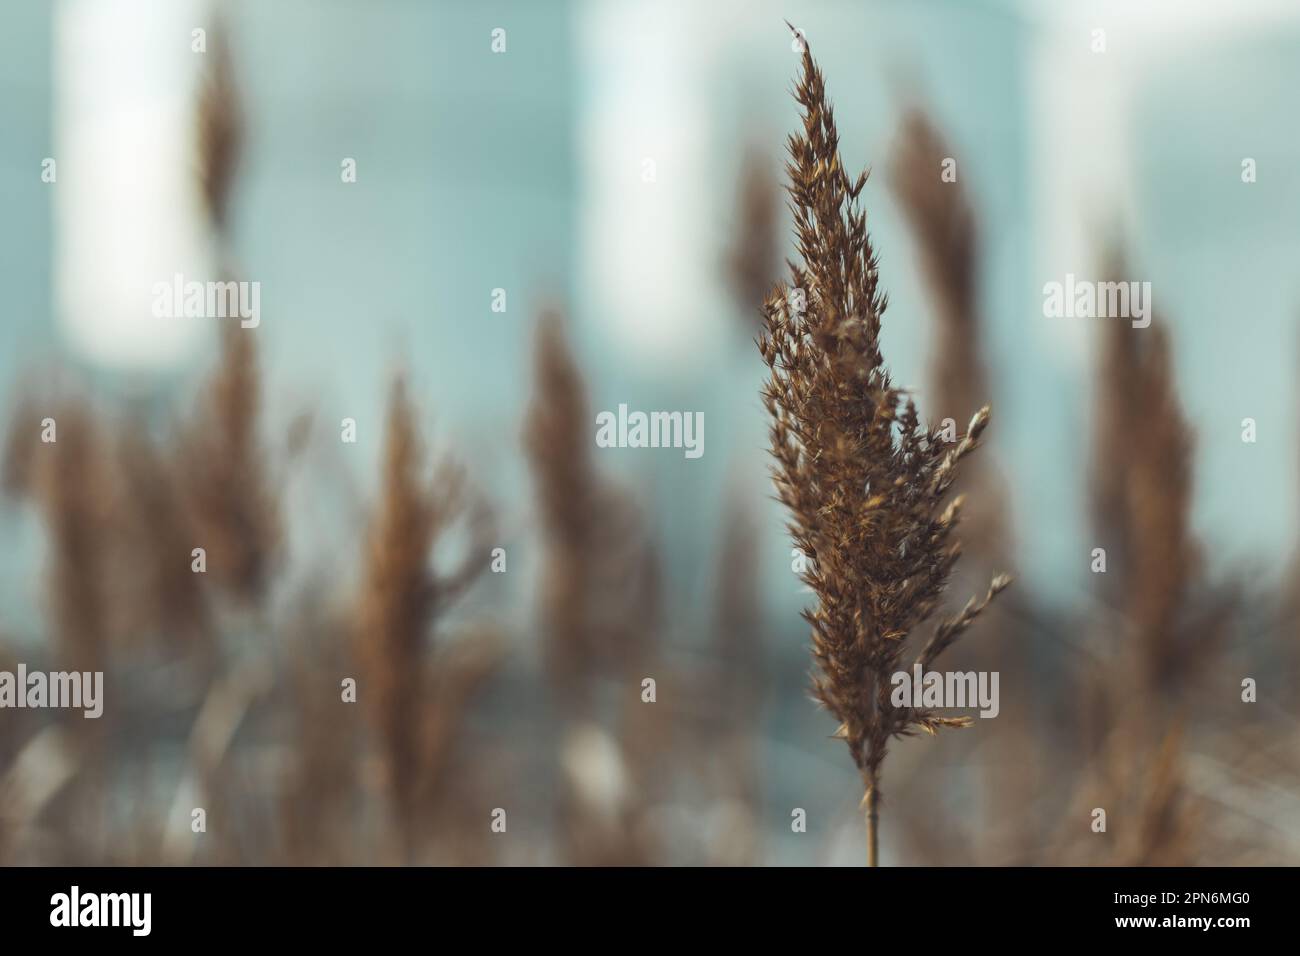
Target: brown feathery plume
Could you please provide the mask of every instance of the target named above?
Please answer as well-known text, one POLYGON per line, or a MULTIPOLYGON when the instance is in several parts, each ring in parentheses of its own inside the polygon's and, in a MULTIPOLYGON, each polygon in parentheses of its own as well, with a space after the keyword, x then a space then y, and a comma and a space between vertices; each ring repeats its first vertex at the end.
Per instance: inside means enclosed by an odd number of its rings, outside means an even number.
POLYGON ((683 751, 684 743, 675 739, 680 721, 680 711, 647 706, 642 696, 642 679, 650 675, 659 675, 658 683, 681 686, 686 681, 673 678, 657 640, 663 629, 663 588, 659 546, 644 530, 638 517, 635 527, 640 537, 637 550, 627 573, 628 579, 621 602, 627 619, 623 632, 614 631, 614 639, 627 643, 627 648, 619 662, 618 679, 623 690, 618 742, 627 770, 629 789, 621 802, 622 822, 614 842, 606 847, 609 861, 623 865, 654 865, 662 854, 652 821, 655 806, 666 799, 675 767, 672 756, 683 751))
POLYGON ((649 863, 652 850, 637 825, 662 779, 654 780, 654 757, 665 750, 658 735, 663 729, 639 698, 639 680, 650 671, 659 612, 658 562, 639 515, 623 493, 598 474, 592 462, 590 420, 583 378, 568 348, 559 315, 548 312, 539 323, 535 356, 535 394, 525 420, 525 445, 535 480, 546 550, 539 611, 545 640, 545 659, 559 708, 564 739, 561 761, 566 773, 560 809, 568 858, 578 865, 649 863), (596 682, 602 674, 611 674, 624 687, 622 733, 615 739, 597 718, 596 682), (593 782, 630 779, 632 786, 593 786, 593 782))
MULTIPOLYGON (((1131 445, 1126 493, 1126 518, 1130 536, 1129 567, 1123 570, 1132 585, 1128 603, 1128 617, 1141 636, 1142 664, 1151 686, 1175 676, 1183 669, 1183 648, 1178 645, 1178 622, 1184 603, 1184 589, 1197 571, 1201 557, 1190 528, 1193 438, 1179 408, 1167 333, 1161 325, 1152 328, 1147 354, 1138 359, 1142 377, 1135 384, 1137 405, 1128 412, 1140 416, 1142 439, 1131 445)), ((1124 323, 1115 322, 1115 327, 1124 332, 1124 323)))
POLYGON ((209 28, 209 50, 204 59, 209 68, 202 80, 196 119, 198 178, 204 210, 210 224, 220 236, 228 230, 230 194, 242 153, 244 123, 224 24, 218 23, 209 28))
MULTIPOLYGON (((55 442, 40 444, 40 420, 30 422, 30 440, 39 444, 32 476, 33 494, 45 527, 49 552, 45 589, 54 655, 60 669, 87 672, 109 672, 110 650, 120 609, 114 591, 113 515, 119 502, 119 491, 104 438, 104 427, 87 400, 67 396, 54 404, 50 415, 57 430, 55 442)), ((55 825, 66 861, 80 863, 90 861, 103 824, 104 800, 113 770, 110 729, 118 724, 117 712, 106 709, 100 720, 73 719, 70 727, 49 738, 50 751, 45 759, 67 763, 63 772, 76 777, 77 786, 52 788, 43 799, 50 800, 43 819, 55 825)), ((113 686, 102 688, 113 699, 113 686)), ((45 746, 34 739, 31 746, 45 746)))
POLYGON ((437 651, 432 662, 427 703, 422 712, 423 728, 421 732, 422 764, 420 787, 423 802, 432 803, 442 796, 456 749, 457 740, 462 731, 470 704, 502 662, 506 652, 505 637, 492 626, 478 625, 437 651))
MULTIPOLYGON (((928 376, 931 416, 950 425, 969 420, 991 393, 988 368, 984 358, 985 319, 980 305, 979 274, 981 246, 978 223, 965 177, 943 178, 945 160, 954 157, 954 150, 925 110, 914 104, 905 109, 889 168, 889 183, 910 226, 936 320, 928 376)), ((1027 652, 1033 612, 1023 591, 1001 600, 979 624, 975 632, 982 647, 1001 661, 1002 699, 1010 704, 999 724, 1003 731, 991 742, 996 753, 986 778, 992 806, 1021 804, 1042 785, 1034 777, 1041 764, 1026 757, 1036 730, 1031 714, 1037 683, 1027 652)), ((952 583, 962 590, 979 585, 991 572, 1015 567, 1012 522, 1006 496, 1006 481, 995 459, 986 453, 970 461, 953 486, 957 494, 968 494, 970 503, 962 516, 963 568, 957 570, 952 583)), ((1037 852, 1032 830, 1021 818, 1004 827, 983 825, 979 830, 984 860, 1005 854, 1013 844, 1024 859, 1037 852)), ((939 840, 922 799, 909 809, 931 840, 939 840)))
POLYGON ((917 238, 924 273, 941 316, 937 335, 954 340, 952 346, 938 350, 934 380, 936 405, 962 417, 976 412, 987 389, 987 375, 974 348, 978 331, 977 270, 978 244, 973 211, 961 181, 945 182, 941 179, 942 164, 953 152, 927 114, 913 106, 904 113, 901 133, 891 160, 889 181, 917 238))
POLYGON ((405 851, 411 852, 422 751, 421 729, 427 665, 426 644, 434 621, 456 601, 485 568, 491 538, 486 510, 471 503, 464 470, 446 461, 437 462, 431 480, 425 472, 425 452, 415 410, 400 377, 392 388, 383 454, 381 499, 369 525, 362 590, 357 612, 354 645, 368 709, 382 748, 385 785, 405 851), (472 539, 460 566, 452 573, 440 576, 429 566, 435 544, 461 521, 469 522, 472 539))
POLYGON ((470 725, 470 711, 506 659, 509 645, 501 628, 489 621, 474 621, 459 630, 458 634, 439 644, 431 656, 425 689, 416 720, 419 725, 420 768, 415 795, 425 822, 430 856, 420 861, 432 865, 490 865, 500 847, 487 828, 478 827, 486 792, 500 788, 503 779, 513 779, 502 754, 488 755, 496 739, 489 732, 470 725))
POLYGON ((339 865, 347 862, 345 841, 349 834, 348 821, 355 816, 358 737, 354 721, 341 718, 339 710, 351 706, 340 699, 338 674, 346 672, 345 653, 346 628, 342 619, 328 604, 323 586, 314 585, 305 589, 292 617, 286 699, 290 707, 286 722, 293 741, 292 755, 280 784, 279 805, 282 862, 292 865, 339 865))
MULTIPOLYGON (((103 671, 111 632, 110 596, 107 588, 110 523, 116 494, 98 423, 89 405, 79 400, 64 400, 53 416, 57 429, 57 441, 42 447, 50 450, 40 476, 39 497, 51 543, 52 561, 49 579, 49 596, 57 646, 65 668, 85 671, 103 671)), ((33 422, 33 442, 38 434, 33 422)))
MULTIPOLYGON (((1193 678, 1210 670, 1240 601, 1240 589, 1231 582, 1207 581, 1191 520, 1194 434, 1179 402, 1169 328, 1158 313, 1143 329, 1111 317, 1103 329, 1098 368, 1091 493, 1094 532, 1108 559, 1102 598, 1121 618, 1127 638, 1103 660, 1087 691, 1093 697, 1093 739, 1085 741, 1101 764, 1107 807, 1125 807, 1125 837, 1110 860, 1126 864, 1163 865, 1191 862, 1193 827, 1188 816, 1193 810, 1182 771, 1181 693, 1193 678), (1133 775, 1133 765, 1150 768, 1145 774, 1133 775)), ((1105 272, 1116 282, 1125 281, 1124 257, 1112 251, 1105 272)))
MULTIPOLYGON (((928 116, 915 106, 905 113, 900 139, 892 157, 889 179, 918 243, 921 263, 937 311, 936 338, 929 378, 934 418, 964 422, 981 408, 990 392, 988 373, 981 356, 981 324, 977 281, 979 245, 974 214, 962 182, 944 182, 940 175, 943 161, 953 153, 928 116)), ((980 555, 983 566, 1007 567, 1010 556, 1008 520, 1001 480, 983 455, 962 473, 955 485, 957 492, 976 491, 975 499, 963 515, 963 541, 969 545, 966 553, 980 555)))
POLYGON ((1110 706, 1118 716, 1098 751, 1088 758, 1060 826, 1060 835, 1049 845, 1047 863, 1058 865, 1181 866, 1194 865, 1207 833, 1198 819, 1203 802, 1191 791, 1183 764, 1183 723, 1178 717, 1170 720, 1167 728, 1143 724, 1143 706, 1123 697, 1128 691, 1112 690, 1110 706), (1105 811, 1105 831, 1094 830, 1096 810, 1105 811))
POLYGON ((124 516, 127 521, 127 562, 132 570, 137 593, 128 612, 133 618, 129 631, 149 627, 158 637, 175 641, 183 648, 197 649, 203 659, 205 669, 212 664, 215 647, 207 596, 203 589, 204 576, 192 573, 189 561, 194 542, 171 463, 163 457, 162 451, 137 428, 122 428, 118 441, 118 467, 123 480, 124 516))
POLYGON ((751 709, 761 681, 761 602, 758 579, 759 534, 754 517, 736 489, 726 510, 722 541, 717 567, 717 597, 716 617, 717 655, 723 661, 722 676, 725 684, 719 703, 722 714, 735 716, 751 709))
POLYGON ((8 426, 2 461, 0 465, 0 491, 7 497, 14 499, 23 498, 31 492, 37 460, 36 451, 40 446, 39 429, 42 416, 38 414, 29 394, 24 393, 17 400, 8 426))
MULTIPOLYGON (((1191 526, 1194 436, 1179 401, 1168 329, 1158 314, 1147 328, 1138 328, 1120 319, 1110 319, 1102 332, 1091 488, 1094 527, 1108 559, 1105 600, 1124 615, 1133 634, 1132 654, 1143 689, 1157 692, 1171 687, 1207 662, 1209 648, 1218 641, 1236 603, 1236 589, 1225 585, 1205 587, 1200 548, 1191 526)), ((1108 271, 1117 278, 1124 274, 1123 256, 1115 255, 1108 271)))
MULTIPOLYGON (((962 459, 975 449, 990 417, 987 405, 974 414, 965 437, 949 449, 935 430, 922 428, 914 402, 893 386, 879 349, 880 323, 886 300, 878 289, 878 265, 857 200, 868 174, 851 181, 838 155, 838 136, 822 75, 804 43, 802 77, 794 94, 804 113, 803 131, 790 136, 787 170, 801 264, 791 264, 791 288, 779 285, 766 300, 766 332, 758 346, 771 374, 762 395, 773 422, 770 430, 777 497, 791 513, 794 542, 812 560, 803 578, 818 597, 817 607, 803 614, 812 627, 813 655, 820 672, 813 680, 814 695, 841 723, 836 735, 844 739, 863 778, 869 865, 877 865, 881 767, 891 738, 970 724, 970 718, 944 717, 918 706, 892 706, 891 676, 902 669, 907 638, 933 615, 961 548, 949 538, 958 520, 961 498, 943 504, 962 459)), ((998 575, 983 600, 972 599, 958 615, 941 621, 913 661, 925 671, 1011 579, 998 575)))
POLYGON ((534 472, 547 551, 542 584, 542 614, 546 636, 545 656, 560 699, 579 715, 585 709, 589 681, 600 666, 620 663, 644 650, 637 636, 644 633, 643 622, 629 620, 626 610, 643 578, 639 573, 645 545, 639 516, 623 495, 600 476, 592 463, 590 421, 584 382, 566 343, 559 314, 547 313, 538 326, 535 356, 536 394, 527 414, 524 443, 534 472))
POLYGON ((254 337, 235 325, 227 325, 221 335, 221 361, 209 382, 195 418, 179 438, 180 465, 190 517, 196 538, 192 546, 206 549, 208 574, 235 598, 247 604, 261 602, 281 541, 280 516, 258 431, 261 385, 254 337))
POLYGON ((726 824, 709 859, 724 865, 751 864, 757 854, 759 807, 762 790, 756 758, 754 728, 759 722, 763 699, 763 641, 758 559, 760 552, 756 522, 739 488, 734 490, 727 507, 717 567, 715 679, 708 695, 713 704, 707 713, 709 726, 696 735, 708 750, 705 766, 714 773, 719 802, 726 811, 726 824))
MULTIPOLYGON (((1089 495, 1093 529, 1111 565, 1128 569, 1132 530, 1127 521, 1130 511, 1127 488, 1140 441, 1135 432, 1135 417, 1142 414, 1136 402, 1143 387, 1143 357, 1157 365, 1165 361, 1156 353, 1167 350, 1167 338, 1162 334, 1159 340, 1145 334, 1160 329, 1132 329, 1124 322, 1115 319, 1102 328, 1096 372, 1095 406, 1089 495)), ((1132 576, 1127 571, 1116 575, 1108 574, 1099 584, 1109 587, 1104 597, 1110 602, 1116 602, 1126 579, 1132 576)), ((1117 263, 1109 272, 1119 275, 1117 263)))
POLYGON ((747 151, 743 164, 737 207, 737 223, 728 260, 728 275, 733 293, 743 316, 761 315, 761 306, 778 272, 779 258, 779 185, 771 172, 767 155, 756 146, 747 151))
POLYGON ((592 464, 586 427, 589 419, 586 395, 581 375, 565 343, 559 315, 552 313, 544 314, 538 328, 535 352, 536 395, 525 424, 525 444, 536 480, 540 512, 548 543, 542 588, 542 613, 546 633, 545 656, 548 669, 562 700, 576 702, 584 687, 583 668, 598 652, 587 612, 585 576, 592 539, 596 533, 590 504, 601 492, 592 464))
MULTIPOLYGON (((199 540, 195 546, 205 547, 212 577, 242 603, 258 603, 265 592, 270 566, 280 543, 279 513, 264 467, 264 455, 256 432, 261 386, 252 331, 228 324, 221 332, 221 360, 195 422, 181 440, 181 471, 188 489, 192 523, 199 540)), ((219 242, 222 272, 229 274, 229 205, 243 144, 243 123, 224 26, 217 22, 209 32, 208 72, 203 79, 196 111, 197 177, 206 217, 219 242)))
POLYGON ((287 456, 290 460, 299 460, 307 450, 311 440, 314 423, 314 414, 310 412, 300 412, 290 423, 286 432, 285 441, 285 448, 287 456))

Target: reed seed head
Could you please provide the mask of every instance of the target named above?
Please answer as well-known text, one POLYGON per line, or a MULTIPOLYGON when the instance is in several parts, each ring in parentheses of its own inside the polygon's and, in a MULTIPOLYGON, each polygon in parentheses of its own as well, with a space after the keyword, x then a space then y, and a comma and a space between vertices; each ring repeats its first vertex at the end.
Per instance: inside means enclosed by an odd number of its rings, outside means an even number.
MULTIPOLYGON (((964 438, 950 446, 921 422, 914 402, 892 383, 880 349, 881 320, 887 305, 859 198, 869 174, 851 178, 838 154, 839 136, 821 73, 805 42, 802 75, 794 93, 803 113, 802 129, 789 138, 788 187, 799 255, 788 285, 778 286, 765 303, 766 330, 758 345, 770 372, 762 397, 772 419, 770 434, 777 497, 790 512, 793 541, 813 560, 804 576, 818 600, 804 615, 812 630, 815 696, 840 722, 839 732, 864 778, 870 819, 876 814, 879 773, 891 738, 966 723, 919 707, 893 706, 890 676, 901 669, 909 636, 933 615, 961 549, 953 536, 962 505, 945 500, 961 461, 977 447, 990 418, 987 405, 974 413, 964 438)), ((1010 579, 999 576, 982 602, 968 604, 957 617, 940 622, 917 660, 928 664, 956 639, 1010 579)))

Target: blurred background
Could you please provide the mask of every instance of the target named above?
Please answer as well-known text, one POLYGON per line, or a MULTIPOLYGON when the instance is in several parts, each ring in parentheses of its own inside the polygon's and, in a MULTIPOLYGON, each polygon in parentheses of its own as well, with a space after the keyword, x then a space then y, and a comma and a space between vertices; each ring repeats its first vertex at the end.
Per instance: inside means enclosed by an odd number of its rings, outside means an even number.
POLYGON ((1300 133, 1288 119, 1300 75, 1300 10, 1291 3, 809 0, 551 2, 11 0, 0 15, 0 282, 0 397, 6 420, 0 519, 0 667, 104 669, 106 715, 0 710, 0 862, 33 863, 861 864, 865 857, 858 776, 828 717, 809 700, 805 588, 767 474, 760 303, 793 251, 781 179, 799 58, 785 19, 803 32, 825 73, 849 169, 873 168, 863 199, 889 299, 882 340, 887 364, 933 422, 994 406, 987 444, 961 482, 971 498, 954 608, 1006 569, 1017 583, 957 648, 950 666, 1001 672, 1001 715, 935 739, 899 741, 885 767, 881 857, 888 864, 1294 863, 1300 856, 1296 513, 1300 133), (1155 324, 1043 317, 1043 285, 1067 275, 1152 282, 1155 324), (260 282, 261 323, 152 317, 150 289, 175 274, 260 282), (618 408, 703 411, 705 453, 595 447, 595 413, 618 408), (206 548, 207 573, 190 572, 193 547, 206 548), (58 443, 40 442, 45 417, 57 419, 58 443), (938 182, 951 156, 958 182, 938 182))

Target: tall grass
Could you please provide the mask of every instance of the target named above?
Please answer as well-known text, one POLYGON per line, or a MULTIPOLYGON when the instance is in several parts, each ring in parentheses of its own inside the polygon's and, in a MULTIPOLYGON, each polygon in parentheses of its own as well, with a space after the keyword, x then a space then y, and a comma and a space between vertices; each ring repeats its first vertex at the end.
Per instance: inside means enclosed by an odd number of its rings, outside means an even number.
MULTIPOLYGON (((766 568, 784 556, 736 490, 719 510, 712 620, 692 621, 680 574, 662 575, 655 517, 600 467, 583 371, 557 315, 538 327, 524 445, 535 497, 507 575, 485 575, 496 532, 468 471, 430 453, 416 390, 399 378, 390 395, 375 496, 367 501, 341 462, 354 448, 318 439, 309 410, 280 435, 256 331, 226 328, 189 411, 144 430, 133 409, 101 393, 25 384, 13 407, 1 468, 7 504, 27 511, 45 554, 32 582, 41 617, 32 624, 0 610, 0 666, 104 668, 110 685, 103 723, 42 711, 6 711, 0 722, 0 860, 8 862, 349 864, 381 862, 750 863, 766 859, 786 821, 766 809, 775 777, 787 788, 789 707, 770 705, 767 635, 785 624, 767 613, 766 568), (337 481, 357 512, 339 508, 340 557, 290 547, 295 489, 285 486, 287 454, 313 495, 337 481), (469 596, 477 586, 518 616, 500 627, 469 596), (536 603, 515 606, 517 572, 532 565, 539 577, 536 603), (491 836, 486 812, 505 803, 511 832, 491 836), (187 814, 206 805, 211 832, 191 834, 187 814), (39 441, 44 416, 58 419, 58 443, 39 441), (194 546, 208 549, 208 574, 190 570, 194 546), (358 680, 357 705, 340 698, 343 677, 358 680), (643 678, 658 679, 658 702, 641 700, 643 678)), ((815 696, 831 711, 861 778, 869 863, 879 863, 882 819, 909 834, 898 855, 910 862, 1127 863, 1294 862, 1300 841, 1288 832, 1300 811, 1295 715, 1273 693, 1256 707, 1238 702, 1239 678, 1260 675, 1282 651, 1239 633, 1251 603, 1216 573, 1193 524, 1195 425, 1179 396, 1172 327, 1162 315, 1150 330, 1107 324, 1096 372, 1094 530, 1112 565, 1075 604, 1009 594, 980 619, 970 657, 1027 677, 977 742, 959 761, 887 759, 894 739, 967 722, 888 700, 892 672, 934 665, 1008 582, 1001 575, 963 607, 968 578, 983 580, 1012 557, 1011 503, 978 447, 998 380, 985 362, 978 224, 966 183, 939 183, 939 159, 952 150, 929 117, 909 109, 890 179, 914 235, 934 314, 934 357, 925 409, 971 423, 948 445, 892 378, 879 344, 886 303, 861 204, 868 180, 846 175, 822 75, 806 52, 796 93, 804 123, 789 143, 796 265, 762 310, 774 477, 796 544, 808 555, 815 696), (983 773, 1000 788, 982 801, 952 775, 983 773), (1032 655, 1002 639, 1003 627, 1033 638, 1032 655), (973 809, 937 821, 950 794, 973 809), (1015 857, 985 835, 1017 833, 1015 857), (1090 814, 1105 807, 1111 830, 1094 834, 1090 814)), ((243 127, 229 49, 218 35, 197 116, 196 188, 226 275, 238 275, 231 239, 243 127)), ((749 156, 742 172, 739 232, 727 262, 738 302, 767 279, 777 219, 761 157, 749 156)))

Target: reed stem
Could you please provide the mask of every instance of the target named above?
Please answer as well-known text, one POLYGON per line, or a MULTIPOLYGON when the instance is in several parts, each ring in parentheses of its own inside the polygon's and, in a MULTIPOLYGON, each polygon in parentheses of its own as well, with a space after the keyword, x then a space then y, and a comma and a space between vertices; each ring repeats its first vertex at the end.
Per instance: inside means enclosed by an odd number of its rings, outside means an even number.
POLYGON ((873 780, 868 786, 865 801, 865 815, 868 849, 868 867, 878 867, 878 825, 879 821, 878 806, 878 790, 873 780))

